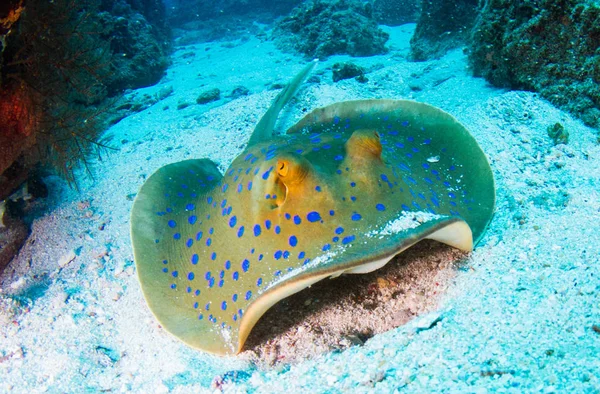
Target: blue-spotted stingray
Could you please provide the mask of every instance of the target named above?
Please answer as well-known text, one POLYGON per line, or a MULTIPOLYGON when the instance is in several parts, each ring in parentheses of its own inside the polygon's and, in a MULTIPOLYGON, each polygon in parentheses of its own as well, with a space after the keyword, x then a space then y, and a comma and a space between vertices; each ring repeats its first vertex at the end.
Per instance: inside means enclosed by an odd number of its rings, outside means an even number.
POLYGON ((323 279, 346 273, 366 273, 383 266, 397 254, 423 239, 432 239, 469 252, 483 234, 493 214, 495 199, 494 179, 486 157, 466 128, 448 114, 429 105, 405 100, 363 100, 342 102, 312 111, 281 136, 273 136, 273 130, 278 114, 316 64, 312 63, 303 69, 278 96, 256 127, 244 152, 235 159, 223 175, 209 159, 186 160, 162 167, 147 180, 136 197, 131 216, 131 234, 138 277, 146 300, 152 312, 167 331, 190 346, 219 355, 239 354, 252 328, 263 314, 278 301, 323 279))

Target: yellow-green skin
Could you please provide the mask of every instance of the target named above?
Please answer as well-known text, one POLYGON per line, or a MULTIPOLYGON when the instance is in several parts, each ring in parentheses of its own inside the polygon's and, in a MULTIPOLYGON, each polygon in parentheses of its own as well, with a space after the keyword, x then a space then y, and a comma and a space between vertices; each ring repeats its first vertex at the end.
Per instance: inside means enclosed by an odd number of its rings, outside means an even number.
POLYGON ((492 173, 484 154, 465 128, 449 115, 436 108, 415 102, 388 100, 366 100, 340 103, 314 111, 289 130, 287 135, 251 146, 235 160, 223 177, 210 160, 190 160, 165 166, 150 177, 139 193, 132 212, 132 239, 139 278, 147 303, 165 329, 189 345, 215 354, 234 354, 239 352, 256 321, 275 302, 321 279, 347 272, 367 272, 381 266, 396 254, 424 238, 432 238, 467 251, 479 239, 492 217, 495 195, 492 173), (380 237, 379 232, 394 220, 406 216, 407 211, 427 213, 427 219, 419 223, 412 221, 404 228, 380 237))

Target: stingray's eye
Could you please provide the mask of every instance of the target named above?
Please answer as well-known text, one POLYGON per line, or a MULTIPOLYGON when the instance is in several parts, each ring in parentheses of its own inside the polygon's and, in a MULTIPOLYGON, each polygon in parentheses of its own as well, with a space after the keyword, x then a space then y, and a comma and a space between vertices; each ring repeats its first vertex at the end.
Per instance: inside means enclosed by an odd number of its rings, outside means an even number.
POLYGON ((309 162, 302 156, 294 153, 287 153, 278 158, 276 168, 279 179, 289 187, 301 183, 306 177, 310 171, 311 167, 309 162))
POLYGON ((288 162, 284 160, 279 160, 277 164, 277 172, 280 177, 285 177, 288 175, 290 166, 288 162))
POLYGON ((346 143, 346 151, 352 156, 365 157, 365 154, 369 155, 380 156, 382 152, 382 147, 379 133, 375 130, 355 130, 346 143))

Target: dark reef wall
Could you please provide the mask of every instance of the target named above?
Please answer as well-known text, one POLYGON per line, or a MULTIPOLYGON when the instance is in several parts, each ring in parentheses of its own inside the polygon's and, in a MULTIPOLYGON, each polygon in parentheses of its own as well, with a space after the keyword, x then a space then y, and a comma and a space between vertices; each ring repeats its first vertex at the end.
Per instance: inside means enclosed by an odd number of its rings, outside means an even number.
POLYGON ((41 161, 53 167, 70 182, 74 182, 74 169, 82 165, 89 169, 90 158, 98 156, 106 147, 101 138, 110 101, 106 99, 126 89, 145 86, 158 82, 168 63, 169 32, 164 16, 164 6, 160 0, 19 0, 9 0, 0 6, 0 122, 0 190, 11 181, 2 176, 13 164, 26 169, 41 161))
POLYGON ((378 23, 390 26, 396 26, 408 23, 413 23, 417 21, 419 17, 421 8, 421 0, 373 0, 373 9, 375 17, 378 23))
POLYGON ((478 0, 423 0, 421 12, 414 35, 411 40, 411 55, 414 60, 421 61, 442 56, 450 49, 463 45, 469 35, 477 14, 478 0))
POLYGON ((250 14, 262 13, 274 16, 287 14, 293 8, 299 4, 302 0, 279 0, 275 1, 265 0, 223 0, 219 1, 199 0, 165 0, 169 22, 172 27, 181 27, 187 23, 197 21, 204 21, 220 17, 225 15, 230 16, 242 16, 250 14))
POLYGON ((388 52, 384 45, 390 36, 380 29, 374 16, 372 5, 358 0, 317 0, 307 2, 297 7, 287 16, 278 22, 273 34, 276 44, 283 50, 290 50, 298 52, 312 58, 324 58, 336 54, 348 54, 352 56, 370 56, 388 52))
POLYGON ((554 104, 579 116, 587 125, 600 128, 600 3, 594 0, 525 0, 517 2, 510 0, 488 0, 473 30, 471 48, 469 57, 475 74, 484 77, 497 86, 536 91, 554 104))

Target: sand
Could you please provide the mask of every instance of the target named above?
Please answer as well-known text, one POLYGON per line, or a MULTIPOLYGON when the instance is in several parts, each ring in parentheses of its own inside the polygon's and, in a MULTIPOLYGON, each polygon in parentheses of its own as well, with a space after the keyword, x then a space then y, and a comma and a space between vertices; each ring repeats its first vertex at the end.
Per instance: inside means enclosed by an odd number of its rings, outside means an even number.
POLYGON ((173 55, 173 64, 159 85, 127 93, 126 97, 137 101, 158 95, 162 88, 173 87, 173 94, 140 112, 126 118, 107 131, 119 150, 95 165, 94 179, 82 179, 79 193, 54 176, 45 178, 51 195, 41 203, 28 241, 0 278, 0 392, 138 392, 142 393, 235 392, 548 392, 600 392, 600 150, 594 131, 532 93, 498 90, 470 74, 465 55, 458 49, 438 60, 416 63, 406 61, 413 24, 392 28, 389 54, 351 60, 369 69, 367 83, 348 80, 332 83, 330 67, 337 62, 351 59, 340 55, 321 62, 316 73, 320 81, 306 85, 283 113, 277 130, 283 131, 311 109, 342 100, 362 98, 409 98, 435 105, 454 115, 470 129, 490 160, 497 184, 497 210, 490 228, 474 252, 467 255, 433 242, 419 244, 374 273, 327 280, 276 305, 258 324, 243 353, 236 357, 216 357, 188 348, 160 328, 144 302, 135 274, 129 232, 129 214, 136 191, 150 174, 163 165, 184 159, 208 157, 224 168, 242 151, 251 131, 278 91, 268 89, 272 83, 286 83, 307 61, 279 51, 261 35, 225 42, 203 43, 179 47, 173 55), (545 129, 559 121, 571 133, 568 145, 554 146, 545 129), (197 105, 194 100, 201 92, 218 86, 224 98, 211 104, 197 105), (248 87, 252 94, 234 100, 224 97, 240 84, 248 87))

